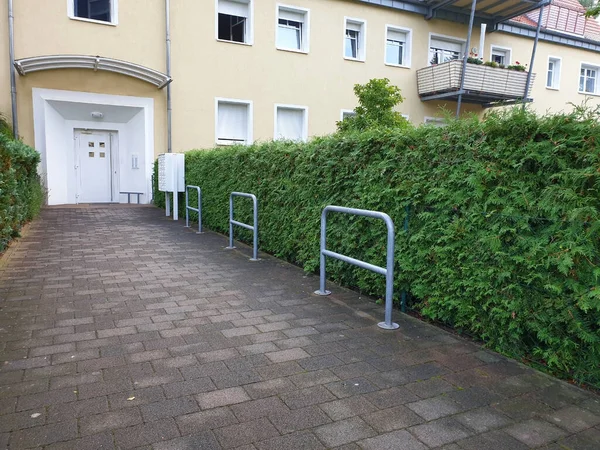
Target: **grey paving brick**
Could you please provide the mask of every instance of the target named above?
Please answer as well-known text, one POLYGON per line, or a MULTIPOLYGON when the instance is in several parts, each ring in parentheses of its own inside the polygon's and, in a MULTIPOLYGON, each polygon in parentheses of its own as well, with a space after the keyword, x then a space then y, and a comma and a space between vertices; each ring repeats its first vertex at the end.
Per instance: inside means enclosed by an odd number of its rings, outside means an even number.
POLYGON ((323 385, 335 382, 340 381, 338 377, 333 374, 330 370, 324 369, 326 370, 319 370, 308 372, 301 373, 294 375, 288 377, 288 379, 294 383, 298 388, 306 388, 318 385, 323 385))
POLYGON ((82 436, 94 434, 140 424, 142 421, 142 416, 137 408, 131 408, 129 409, 116 411, 86 416, 79 419, 79 431, 82 436))
POLYGON ((37 408, 43 408, 50 405, 54 405, 62 403, 66 403, 77 400, 77 396, 71 387, 66 389, 54 390, 48 392, 32 394, 33 395, 23 395, 19 397, 16 409, 17 412, 37 408))
POLYGON ((114 449, 113 436, 109 433, 99 433, 99 434, 87 436, 79 439, 74 439, 67 441, 59 442, 45 447, 45 449, 52 450, 71 450, 94 449, 110 450, 114 449))
POLYGON ((44 356, 62 353, 67 352, 73 352, 76 348, 74 343, 64 343, 66 344, 61 344, 32 348, 30 351, 30 356, 33 357, 44 356))
POLYGON ((205 432, 203 433, 197 434, 190 436, 186 436, 162 442, 154 443, 153 450, 195 450, 199 449, 206 450, 222 450, 212 432, 205 432))
POLYGON ((275 352, 281 349, 272 342, 266 342, 264 343, 253 344, 249 345, 240 347, 238 349, 241 355, 262 354, 262 353, 275 352))
POLYGON ((293 432, 316 427, 331 422, 331 419, 320 409, 316 406, 310 406, 302 409, 290 410, 274 411, 269 416, 271 421, 281 434, 287 434, 293 432))
POLYGON ((255 444, 255 448, 262 450, 321 450, 325 448, 313 434, 304 430, 303 432, 293 433, 287 435, 266 440, 255 444))
POLYGON ((77 418, 94 414, 103 413, 108 411, 108 402, 106 397, 98 397, 93 399, 73 401, 69 403, 55 404, 50 405, 47 410, 47 419, 48 423, 60 422, 72 418, 77 418))
MULTIPOLYGON (((305 369, 311 371, 325 369, 330 369, 335 367, 344 365, 344 363, 334 355, 322 355, 320 356, 308 357, 305 359, 298 362, 305 369)), ((335 374, 338 378, 339 378, 339 375, 335 374)))
POLYGON ((547 422, 539 420, 529 420, 515 424, 504 429, 504 431, 519 441, 531 447, 541 446, 547 444, 560 438, 566 436, 567 433, 555 426, 547 422))
POLYGON ((405 428, 422 423, 423 423, 423 419, 405 406, 399 406, 392 408, 378 411, 362 415, 363 420, 372 426, 377 432, 388 432, 405 428))
POLYGON ((5 432, 34 427, 38 427, 45 424, 46 418, 45 410, 41 409, 37 413, 41 415, 32 417, 32 414, 35 414, 35 411, 30 411, 6 414, 1 416, 0 425, 0 433, 5 432))
POLYGON ((126 378, 118 378, 114 379, 110 379, 106 381, 95 383, 86 384, 78 386, 77 390, 78 398, 83 399, 105 396, 110 394, 127 392, 132 390, 134 386, 130 379, 126 378))
POLYGON ((462 408, 458 404, 448 397, 444 396, 438 396, 438 397, 422 400, 407 404, 408 407, 426 420, 433 420, 460 412, 462 408))
POLYGON ((363 397, 357 396, 322 404, 320 406, 331 419, 335 421, 341 420, 360 415, 370 413, 377 410, 377 407, 372 404, 363 397))
POLYGON ((310 355, 300 348, 296 348, 294 349, 290 349, 266 353, 266 355, 272 362, 276 363, 280 363, 292 361, 310 357, 310 355))
POLYGON ((485 433, 462 440, 457 443, 461 449, 470 450, 490 449, 499 450, 524 450, 530 447, 517 440, 504 432, 496 430, 485 433))
POLYGON ((155 444, 165 441, 169 441, 180 436, 174 419, 164 419, 159 421, 146 423, 123 429, 114 431, 115 441, 119 449, 129 449, 151 444, 155 444))
POLYGON ((276 379, 271 379, 261 382, 249 384, 244 386, 244 390, 248 393, 251 398, 256 399, 283 394, 291 391, 296 390, 296 386, 288 379, 284 378, 274 378, 276 379))
POLYGON ((60 423, 30 428, 13 432, 10 441, 11 448, 32 448, 51 444, 57 442, 73 439, 77 438, 77 423, 75 419, 71 419, 60 423))
POLYGON ((385 409, 417 401, 420 399, 417 396, 404 387, 392 387, 394 388, 385 389, 366 394, 365 397, 368 400, 378 408, 385 409))
POLYGON ((240 387, 231 388, 205 393, 196 396, 198 403, 202 409, 208 409, 245 402, 251 400, 247 393, 240 387))
POLYGON ((416 439, 405 430, 402 430, 384 434, 371 438, 360 441, 359 445, 362 449, 367 450, 425 450, 428 448, 416 439))
POLYGON ((330 383, 326 385, 327 389, 335 395, 336 397, 341 398, 351 397, 351 396, 370 393, 378 390, 377 386, 371 383, 367 379, 361 378, 348 380, 330 383))
POLYGON ((172 383, 163 385, 163 389, 167 398, 173 398, 188 395, 198 394, 215 390, 216 388, 210 378, 197 378, 195 379, 172 383))
POLYGON ((223 448, 227 449, 265 440, 280 435, 267 418, 261 418, 256 420, 229 426, 215 430, 215 435, 223 448))
POLYGON ((243 422, 260 418, 272 415, 278 415, 290 412, 288 408, 277 396, 269 397, 233 405, 230 407, 233 412, 239 421, 243 422))
POLYGON ((268 379, 279 378, 304 372, 304 369, 295 361, 291 361, 287 362, 279 363, 263 367, 259 367, 256 369, 263 379, 267 380, 268 379))
POLYGON ((313 430, 319 439, 328 447, 335 447, 372 437, 378 434, 370 426, 358 417, 335 422, 331 424, 324 425, 313 430))
POLYGON ((460 423, 450 418, 444 418, 411 427, 408 431, 415 436, 421 441, 430 447, 435 447, 454 442, 468 437, 472 434, 469 430, 460 425, 460 423))
POLYGON ((190 396, 186 397, 179 397, 147 404, 139 406, 145 422, 151 422, 166 418, 178 416, 195 412, 199 410, 198 404, 193 397, 190 396))
POLYGON ((321 386, 317 386, 313 387, 294 391, 281 395, 281 398, 289 408, 294 409, 304 408, 304 407, 332 401, 337 398, 328 391, 328 390, 321 386))
POLYGON ((481 433, 506 426, 512 423, 512 420, 503 414, 489 407, 484 407, 455 415, 453 418, 462 424, 475 431, 481 433))
POLYGON ((193 434, 207 431, 224 427, 238 423, 238 421, 233 413, 229 408, 221 407, 180 416, 175 419, 182 434, 193 434))
POLYGON ((546 417, 546 420, 571 433, 576 433, 593 427, 600 424, 600 416, 584 409, 574 406, 570 406, 553 412, 546 417))

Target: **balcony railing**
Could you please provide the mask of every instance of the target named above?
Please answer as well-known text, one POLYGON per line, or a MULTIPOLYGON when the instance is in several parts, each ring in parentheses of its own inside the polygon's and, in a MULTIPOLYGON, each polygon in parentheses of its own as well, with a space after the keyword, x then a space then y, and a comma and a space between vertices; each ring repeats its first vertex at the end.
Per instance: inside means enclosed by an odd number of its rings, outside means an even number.
POLYGON ((445 99, 452 99, 462 93, 464 102, 486 105, 491 105, 495 103, 528 100, 535 74, 532 74, 529 92, 525 95, 528 73, 519 71, 467 63, 463 89, 461 93, 461 82, 463 67, 463 60, 454 60, 448 62, 423 68, 417 71, 418 92, 422 101, 445 99))

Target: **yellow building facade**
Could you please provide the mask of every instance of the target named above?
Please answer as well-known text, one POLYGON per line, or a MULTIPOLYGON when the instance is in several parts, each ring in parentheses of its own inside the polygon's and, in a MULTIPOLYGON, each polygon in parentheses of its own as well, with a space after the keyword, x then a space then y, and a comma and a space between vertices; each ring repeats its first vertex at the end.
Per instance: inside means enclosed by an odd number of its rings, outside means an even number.
MULTIPOLYGON (((50 204, 127 200, 127 192, 140 192, 142 202, 149 202, 151 168, 155 156, 168 150, 167 88, 172 98, 171 136, 173 152, 233 143, 263 141, 279 137, 301 139, 333 132, 337 121, 357 105, 352 86, 376 78, 388 78, 401 89, 405 100, 397 109, 416 125, 442 116, 441 107, 456 111, 456 97, 422 101, 417 88, 417 72, 434 64, 458 58, 474 50, 478 57, 507 65, 516 63, 529 64, 536 30, 528 23, 489 24, 484 35, 480 24, 486 21, 492 0, 481 0, 468 50, 466 46, 468 26, 462 14, 471 1, 458 2, 443 16, 424 17, 423 4, 437 5, 435 1, 408 1, 292 0, 284 3, 271 0, 19 0, 13 2, 16 106, 20 137, 42 153, 41 171, 48 186, 50 204), (170 74, 167 68, 166 17, 168 2, 170 18, 170 74)), ((533 70, 535 74, 531 90, 532 108, 540 112, 566 110, 585 101, 598 104, 600 89, 600 44, 586 37, 542 29, 533 70)), ((8 16, 2 13, 0 22, 4 42, 0 47, 0 112, 11 120, 11 95, 8 16)), ((485 110, 481 105, 465 102, 461 111, 482 114, 485 110)), ((516 10, 531 13, 533 2, 514 2, 516 10)))

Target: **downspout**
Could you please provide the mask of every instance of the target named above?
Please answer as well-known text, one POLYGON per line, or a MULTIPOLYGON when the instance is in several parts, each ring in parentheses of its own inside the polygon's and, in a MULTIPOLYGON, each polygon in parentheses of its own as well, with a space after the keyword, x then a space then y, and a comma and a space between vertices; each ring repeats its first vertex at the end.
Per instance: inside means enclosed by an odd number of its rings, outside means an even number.
POLYGON ((471 12, 466 45, 466 49, 463 60, 462 69, 462 73, 459 93, 457 105, 456 117, 459 119, 462 102, 462 98, 464 90, 465 78, 467 66, 467 60, 470 50, 471 41, 474 22, 475 13, 477 0, 472 0, 471 12))
POLYGON ((522 108, 525 109, 530 87, 535 59, 539 38, 543 16, 544 6, 543 4, 540 8, 540 12, 537 25, 536 34, 533 47, 529 69, 527 77, 525 91, 523 101, 524 99, 522 108))
POLYGON ((483 60, 485 59, 485 42, 486 36, 487 26, 486 22, 481 24, 479 51, 478 52, 478 57, 483 60))
MULTIPOLYGON (((170 0, 165 0, 166 20, 166 73, 169 78, 171 77, 171 47, 170 24, 170 0)), ((167 92, 167 152, 172 153, 172 116, 171 93, 171 82, 166 86, 167 92)))
POLYGON ((8 9, 9 47, 10 69, 11 96, 12 108, 12 126, 15 139, 19 138, 17 107, 17 96, 15 70, 16 71, 14 64, 15 61, 14 56, 14 25, 13 4, 13 0, 8 0, 8 9))

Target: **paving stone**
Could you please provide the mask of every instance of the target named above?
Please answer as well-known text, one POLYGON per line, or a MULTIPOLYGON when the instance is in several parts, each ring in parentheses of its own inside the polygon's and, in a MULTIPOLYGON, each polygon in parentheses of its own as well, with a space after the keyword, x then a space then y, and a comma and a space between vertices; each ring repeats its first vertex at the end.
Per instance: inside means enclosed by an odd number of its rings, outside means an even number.
POLYGON ((519 421, 525 420, 536 417, 544 417, 553 412, 553 409, 529 396, 525 396, 499 402, 498 404, 492 405, 492 407, 507 415, 513 419, 519 421))
POLYGON ((241 387, 234 387, 226 389, 200 394, 196 396, 198 403, 202 409, 209 409, 229 405, 240 403, 251 400, 247 393, 241 387))
POLYGON ((252 420, 271 415, 278 415, 288 413, 289 410, 285 404, 277 397, 274 396, 233 405, 232 404, 231 409, 239 421, 242 422, 252 420))
POLYGON ((11 448, 32 448, 51 444, 62 441, 73 439, 77 438, 77 423, 75 419, 71 419, 60 423, 30 428, 13 432, 10 439, 10 444, 11 448))
POLYGON ((140 424, 142 421, 142 416, 137 408, 132 408, 128 409, 86 416, 79 419, 79 431, 82 436, 95 434, 103 432, 140 424))
POLYGON ((333 393, 337 398, 344 398, 356 395, 364 394, 376 391, 379 389, 367 380, 363 378, 358 378, 356 379, 343 381, 330 383, 326 385, 327 389, 333 393))
POLYGON ((279 435, 274 426, 265 418, 255 420, 235 425, 231 425, 214 431, 215 435, 223 448, 227 449, 265 440, 279 435))
POLYGON ((263 379, 267 380, 268 379, 279 378, 304 372, 304 369, 295 361, 288 361, 290 362, 285 362, 257 368, 257 371, 263 379))
POLYGON ((409 383, 403 387, 407 389, 421 398, 428 398, 437 396, 444 393, 450 392, 455 390, 455 387, 451 384, 439 378, 435 378, 428 380, 419 382, 409 383))
POLYGON ((290 392, 280 396, 282 399, 290 409, 299 409, 308 406, 332 401, 337 398, 328 391, 328 390, 321 386, 317 386, 313 387, 290 392))
POLYGON ((151 403, 140 406, 140 410, 145 422, 151 422, 166 418, 178 416, 195 412, 199 410, 198 404, 192 396, 188 397, 179 397, 172 399, 151 403))
POLYGON ((294 433, 260 442, 255 445, 260 450, 324 450, 325 448, 313 434, 304 430, 303 432, 294 433))
POLYGON ((574 406, 570 406, 554 412, 546 416, 546 420, 572 433, 576 433, 600 424, 600 416, 592 413, 584 409, 574 406))
POLYGON ((513 422, 508 417, 489 407, 485 407, 465 412, 454 416, 453 418, 462 424, 475 431, 481 433, 506 426, 513 422))
POLYGON ((310 355, 300 348, 290 349, 273 352, 268 353, 264 354, 273 362, 276 363, 280 363, 292 361, 310 357, 310 355))
POLYGON ((320 409, 316 406, 310 406, 305 408, 293 410, 289 410, 273 411, 269 416, 270 420, 282 435, 319 426, 331 422, 331 419, 320 409))
POLYGON ((336 447, 356 441, 372 437, 378 434, 368 424, 358 417, 335 422, 331 424, 324 425, 313 430, 319 439, 328 447, 336 447))
POLYGON ((198 449, 207 450, 221 450, 221 447, 214 436, 211 432, 202 433, 178 438, 167 441, 155 443, 152 445, 153 450, 194 450, 198 449))
POLYGON ((48 450, 71 450, 94 449, 110 450, 115 449, 112 434, 108 433, 101 433, 84 437, 79 439, 75 439, 63 442, 56 443, 45 447, 48 450))
POLYGON ((114 431, 115 441, 119 449, 129 449, 139 447, 145 445, 155 444, 165 441, 169 441, 180 436, 178 429, 173 419, 165 419, 155 422, 150 422, 123 429, 114 431))
POLYGON ((577 434, 572 435, 558 441, 558 450, 570 449, 583 450, 597 450, 600 439, 600 429, 595 428, 593 429, 589 429, 577 434))
POLYGON ((261 382, 249 384, 244 386, 244 390, 248 393, 251 398, 257 399, 286 393, 297 389, 295 385, 288 378, 277 378, 261 382))
POLYGON ((221 407, 223 408, 216 408, 195 413, 180 416, 175 419, 182 434, 190 434, 208 431, 238 423, 238 421, 232 411, 228 408, 221 407))
POLYGON ((206 377, 207 378, 199 378, 162 385, 167 398, 172 398, 201 393, 217 390, 210 378, 206 377))
POLYGON ((77 400, 77 396, 72 388, 67 388, 65 389, 55 390, 47 392, 28 395, 23 395, 19 397, 16 409, 17 412, 37 408, 43 408, 46 406, 71 402, 77 400))
POLYGON ((558 439, 566 435, 566 433, 557 427, 547 422, 539 420, 529 420, 515 424, 504 429, 504 431, 512 436, 516 439, 531 447, 542 446, 558 439))
POLYGON ((370 425, 377 431, 381 433, 405 428, 422 423, 423 423, 423 419, 405 406, 397 406, 397 407, 361 415, 362 419, 370 425))
POLYGON ((428 421, 433 420, 459 412, 462 408, 458 404, 448 397, 444 396, 439 396, 437 397, 406 404, 408 405, 406 406, 428 421))
POLYGON ((360 447, 365 450, 425 450, 428 448, 411 435, 407 431, 401 430, 388 433, 364 440, 359 442, 360 447))
POLYGON ((372 404, 364 397, 357 396, 322 404, 320 405, 321 409, 334 421, 342 420, 347 418, 369 413, 377 410, 377 407, 372 404))
POLYGON ((471 433, 458 422, 450 418, 443 418, 412 427, 407 430, 421 441, 430 447, 437 447, 463 439, 468 437, 471 433))
POLYGON ((241 355, 260 354, 270 352, 275 352, 279 350, 278 346, 271 342, 267 342, 263 343, 253 344, 250 345, 239 347, 239 351, 241 355))
POLYGON ((108 411, 108 402, 106 397, 98 397, 93 399, 74 401, 74 402, 52 405, 48 406, 47 419, 48 423, 59 422, 64 420, 67 418, 78 418, 94 414, 103 413, 108 411))
POLYGON ((395 387, 393 388, 385 389, 373 392, 365 395, 365 398, 378 408, 385 409, 417 401, 420 399, 417 396, 404 387, 395 387))
POLYGON ((1 416, 0 425, 0 433, 33 427, 38 427, 45 424, 46 417, 44 409, 41 409, 37 412, 41 415, 39 416, 32 417, 32 414, 35 414, 35 411, 30 411, 8 414, 1 416))
POLYGON ((458 443, 461 449, 470 450, 492 449, 497 450, 525 450, 529 447, 511 436, 501 431, 497 430, 475 436, 459 441, 458 443))

